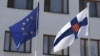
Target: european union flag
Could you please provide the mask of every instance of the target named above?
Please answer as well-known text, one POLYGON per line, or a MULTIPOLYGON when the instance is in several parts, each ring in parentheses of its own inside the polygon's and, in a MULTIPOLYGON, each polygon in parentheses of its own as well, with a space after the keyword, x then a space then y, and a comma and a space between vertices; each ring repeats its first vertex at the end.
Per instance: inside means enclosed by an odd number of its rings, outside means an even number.
POLYGON ((28 40, 36 36, 38 30, 38 26, 39 12, 39 3, 38 6, 34 9, 33 10, 31 13, 19 22, 15 24, 10 27, 9 28, 12 35, 14 41, 17 47, 18 48, 19 48, 21 44, 22 44, 28 40))

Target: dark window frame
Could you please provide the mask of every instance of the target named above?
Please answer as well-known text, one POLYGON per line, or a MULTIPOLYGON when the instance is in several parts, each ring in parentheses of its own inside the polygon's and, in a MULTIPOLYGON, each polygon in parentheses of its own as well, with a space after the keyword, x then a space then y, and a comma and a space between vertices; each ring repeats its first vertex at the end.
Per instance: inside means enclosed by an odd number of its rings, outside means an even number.
POLYGON ((9 33, 11 32, 9 31, 5 31, 4 44, 4 51, 7 52, 12 52, 25 53, 31 53, 32 52, 31 48, 32 50, 32 39, 30 39, 30 47, 29 45, 30 48, 28 52, 26 49, 26 41, 23 45, 23 51, 13 50, 11 50, 12 46, 11 48, 12 43, 12 39, 13 41, 11 34, 9 33), (6 44, 5 46, 6 42, 6 34, 9 34, 10 34, 9 38, 10 38, 9 41, 9 43, 8 50, 5 49, 6 44))
MULTIPOLYGON (((14 7, 14 2, 15 0, 8 0, 7 6, 8 8, 16 8, 16 7, 14 7)), ((25 9, 32 10, 33 9, 33 3, 32 3, 32 6, 31 5, 29 5, 30 0, 26 0, 26 5, 25 4, 26 8, 25 9), (31 7, 30 6, 31 6, 31 7), (29 8, 30 7, 30 8, 29 8)), ((34 1, 32 0, 32 2, 34 1)), ((18 10, 19 8, 17 8, 18 10)), ((22 7, 21 9, 23 9, 22 7)))
POLYGON ((54 38, 55 36, 56 35, 44 34, 43 37, 43 54, 45 55, 49 55, 62 56, 70 56, 69 53, 69 46, 67 49, 67 53, 69 54, 65 55, 64 54, 64 50, 61 51, 62 54, 61 55, 55 54, 51 54, 50 51, 49 47, 50 43, 50 39, 51 37, 54 38), (44 39, 45 37, 48 38, 48 52, 46 53, 44 53, 44 39))
MULTIPOLYGON (((100 56, 100 38, 99 40, 97 39, 90 39, 90 41, 96 41, 97 42, 97 46, 98 56, 100 56)), ((84 42, 84 56, 88 56, 86 54, 86 47, 88 43, 85 42, 89 40, 86 38, 80 38, 80 42, 82 39, 84 42)), ((80 43, 81 45, 81 42, 80 43)), ((81 50, 81 49, 80 48, 80 50, 81 50)))
POLYGON ((48 0, 44 0, 44 10, 45 12, 58 13, 65 14, 69 14, 69 0, 67 0, 67 13, 64 13, 64 2, 63 1, 65 0, 61 0, 62 2, 62 6, 61 4, 62 7, 61 12, 54 12, 50 11, 50 0, 46 1, 48 0), (46 11, 46 6, 48 6, 48 9, 46 11))
POLYGON ((90 15, 90 17, 100 17, 98 14, 98 10, 97 3, 100 3, 100 1, 95 0, 97 1, 93 0, 79 0, 79 5, 80 3, 79 8, 80 11, 84 9, 86 6, 85 2, 91 2, 89 3, 94 2, 95 3, 94 7, 95 5, 95 15, 93 16, 90 15))

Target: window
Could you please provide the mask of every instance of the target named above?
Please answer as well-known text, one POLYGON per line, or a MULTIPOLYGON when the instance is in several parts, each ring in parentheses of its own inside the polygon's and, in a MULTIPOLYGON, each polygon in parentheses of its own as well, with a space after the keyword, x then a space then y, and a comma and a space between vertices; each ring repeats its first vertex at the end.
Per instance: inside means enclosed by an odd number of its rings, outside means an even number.
POLYGON ((32 40, 28 40, 27 42, 22 45, 21 46, 18 51, 17 49, 16 51, 16 46, 13 40, 9 31, 5 31, 5 35, 4 44, 4 51, 11 52, 18 52, 27 53, 31 53, 31 46, 32 40))
POLYGON ((44 11, 51 12, 60 13, 64 13, 68 14, 69 12, 69 6, 68 8, 69 4, 68 5, 69 1, 67 0, 45 0, 44 5, 44 11))
POLYGON ((53 52, 53 43, 55 36, 53 35, 44 34, 43 39, 43 54, 46 55, 51 55, 55 56, 53 55, 58 56, 69 56, 69 48, 63 49, 65 50, 60 51, 55 54, 53 52))
POLYGON ((11 8, 15 8, 24 9, 33 9, 33 0, 8 0, 8 5, 7 6, 11 8))
POLYGON ((86 7, 86 3, 89 2, 90 2, 90 10, 89 10, 91 18, 92 17, 100 17, 100 0, 80 0, 80 10, 84 10, 82 9, 86 7))
MULTIPOLYGON (((91 39, 90 45, 91 55, 92 56, 100 56, 100 40, 91 39)), ((81 56, 88 56, 88 39, 81 38, 81 56)))

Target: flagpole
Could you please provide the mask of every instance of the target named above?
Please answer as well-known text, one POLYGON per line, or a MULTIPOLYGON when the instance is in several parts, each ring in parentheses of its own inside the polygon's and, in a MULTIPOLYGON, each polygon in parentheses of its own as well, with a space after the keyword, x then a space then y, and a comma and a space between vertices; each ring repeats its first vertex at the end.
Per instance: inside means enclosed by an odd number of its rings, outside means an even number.
MULTIPOLYGON (((37 30, 38 24, 38 23, 39 16, 35 17, 38 18, 37 20, 36 18, 36 35, 35 46, 35 56, 37 56, 37 44, 38 40, 37 42, 38 38, 38 34, 37 36, 38 32, 38 28, 37 30)), ((38 7, 38 1, 40 0, 37 0, 37 4, 36 4, 38 7)), ((37 14, 38 16, 39 12, 38 10, 37 14)))
POLYGON ((91 42, 90 38, 91 40, 90 33, 90 20, 89 13, 89 9, 90 3, 88 1, 87 5, 88 11, 88 16, 87 14, 88 20, 88 33, 89 31, 88 36, 88 56, 91 56, 91 43, 89 42, 91 42))

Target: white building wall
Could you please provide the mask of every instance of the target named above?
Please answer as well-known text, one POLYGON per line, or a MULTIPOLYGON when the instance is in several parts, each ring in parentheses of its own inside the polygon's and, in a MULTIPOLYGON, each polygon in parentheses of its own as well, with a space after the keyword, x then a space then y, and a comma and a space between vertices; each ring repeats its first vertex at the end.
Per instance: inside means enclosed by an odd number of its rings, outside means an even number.
MULTIPOLYGON (((56 35, 59 30, 69 21, 78 13, 79 13, 79 2, 80 1, 76 0, 73 2, 73 0, 69 0, 69 14, 64 14, 54 13, 44 12, 44 0, 40 0, 40 13, 39 17, 40 15, 39 20, 39 33, 37 37, 38 37, 37 48, 37 52, 38 52, 37 56, 45 56, 47 55, 43 55, 43 34, 51 34, 56 35)), ((29 54, 25 53, 21 53, 9 52, 5 52, 3 51, 4 47, 4 36, 5 30, 9 30, 9 28, 8 27, 19 21, 25 17, 25 16, 31 12, 31 10, 16 9, 12 8, 7 8, 7 0, 0 0, 0 27, 1 25, 0 30, 0 46, 1 44, 0 49, 0 56, 34 56, 35 44, 35 38, 31 39, 33 40, 32 43, 32 53, 27 53, 29 54)), ((100 39, 100 32, 99 34, 100 30, 99 32, 100 26, 99 27, 100 22, 100 18, 90 17, 90 34, 91 38, 96 39, 100 39)), ((70 56, 80 56, 80 39, 77 39, 74 44, 70 46, 70 56)), ((34 7, 36 4, 36 3, 34 3, 34 7)), ((36 2, 36 0, 34 1, 36 2)))
MULTIPOLYGON (((9 26, 10 26, 21 20, 31 12, 31 10, 17 9, 11 8, 7 8, 7 1, 9 0, 0 0, 0 56, 33 56, 34 54, 34 50, 33 52, 34 48, 34 45, 32 46, 33 48, 32 49, 32 53, 23 53, 9 52, 5 52, 3 51, 4 47, 4 38, 5 30, 9 30, 9 26)), ((33 44, 34 44, 34 40, 33 39, 33 44)), ((34 2, 34 4, 35 4, 35 3, 34 2)), ((34 6, 35 8, 35 5, 34 6)))

